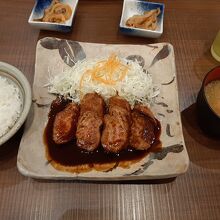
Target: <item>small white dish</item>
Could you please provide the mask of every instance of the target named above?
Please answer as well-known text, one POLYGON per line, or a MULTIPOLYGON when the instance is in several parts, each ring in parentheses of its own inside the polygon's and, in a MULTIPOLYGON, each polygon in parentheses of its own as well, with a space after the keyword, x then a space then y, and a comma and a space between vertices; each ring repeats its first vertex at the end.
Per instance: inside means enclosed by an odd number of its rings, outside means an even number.
POLYGON ((32 100, 31 89, 30 85, 28 81, 21 71, 9 64, 2 62, 0 62, 0 76, 6 78, 7 80, 10 84, 14 84, 19 90, 21 96, 22 106, 21 114, 20 115, 13 126, 1 137, 0 138, 0 146, 2 145, 14 135, 19 129, 23 124, 26 119, 30 109, 32 100))
POLYGON ((122 14, 120 24, 120 31, 124 34, 130 35, 143 37, 156 38, 160 37, 163 32, 163 28, 164 12, 165 5, 162 3, 157 3, 149 2, 142 0, 124 0, 122 14), (126 22, 131 16, 140 14, 138 15, 144 14, 145 11, 148 11, 154 9, 158 9, 156 8, 160 8, 161 13, 160 14, 157 18, 157 24, 158 22, 157 29, 155 30, 151 30, 136 28, 126 26, 126 22))
POLYGON ((32 10, 31 14, 29 18, 28 23, 35 28, 41 29, 44 30, 50 30, 54 31, 67 32, 71 31, 73 19, 74 18, 78 3, 78 0, 61 0, 60 2, 67 4, 71 7, 72 11, 72 14, 70 18, 64 23, 58 23, 46 22, 36 21, 34 20, 39 19, 43 17, 45 9, 49 7, 51 5, 52 1, 53 0, 37 0, 34 7, 32 10))

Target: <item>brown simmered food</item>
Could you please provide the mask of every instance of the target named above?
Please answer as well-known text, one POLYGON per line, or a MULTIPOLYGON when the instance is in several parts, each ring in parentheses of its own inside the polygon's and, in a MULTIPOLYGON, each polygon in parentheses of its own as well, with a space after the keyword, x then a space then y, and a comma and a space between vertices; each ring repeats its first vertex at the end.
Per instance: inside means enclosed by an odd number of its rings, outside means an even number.
POLYGON ((71 7, 67 4, 65 4, 61 2, 58 0, 53 0, 50 6, 46 9, 45 9, 43 18, 39 19, 34 19, 37 21, 49 22, 58 23, 63 23, 71 17, 72 11, 71 7))
POLYGON ((81 104, 80 115, 82 115, 86 112, 88 111, 95 112, 99 117, 103 118, 104 114, 104 109, 105 105, 104 101, 102 97, 96 93, 86 93, 88 94, 84 95, 83 99, 81 100, 81 104))
POLYGON ((79 122, 78 123, 76 135, 77 139, 77 146, 83 149, 88 151, 92 151, 99 147, 101 136, 101 127, 103 122, 104 110, 104 101, 102 97, 96 93, 87 93, 83 98, 81 102, 81 106, 79 122))
POLYGON ((129 142, 129 129, 130 125, 131 111, 129 103, 124 99, 118 96, 115 96, 109 99, 109 114, 104 115, 104 128, 102 134, 101 142, 104 149, 108 152, 117 153, 127 147, 129 142))
POLYGON ((44 141, 46 145, 46 155, 47 159, 54 168, 59 170, 77 173, 86 172, 90 171, 94 169, 98 171, 106 171, 114 169, 118 166, 119 167, 127 168, 141 160, 151 151, 155 152, 161 148, 161 143, 159 140, 161 127, 159 123, 154 117, 153 113, 146 106, 140 105, 136 105, 132 111, 129 103, 123 97, 115 96, 109 99, 108 112, 104 117, 105 110, 105 103, 101 96, 95 93, 89 93, 84 96, 81 102, 81 107, 64 98, 58 98, 52 102, 47 125, 44 132, 44 141), (103 119, 104 118, 104 127, 102 130, 103 119))
POLYGON ((139 105, 135 105, 135 106, 132 112, 132 123, 131 127, 130 144, 132 147, 138 150, 147 150, 154 143, 155 137, 155 128, 157 127, 157 123, 153 115, 153 114, 147 106, 139 105))
POLYGON ((145 29, 154 30, 157 28, 157 17, 160 13, 160 8, 159 8, 148 11, 145 11, 143 15, 135 15, 131 17, 126 21, 126 25, 130 27, 139 28, 145 29))
MULTIPOLYGON (((78 118, 79 116, 79 107, 77 104, 73 103, 69 103, 64 109, 65 110, 60 111, 55 117, 53 128, 53 139, 56 144, 63 144, 68 142, 74 138, 75 136, 78 118)), ((53 104, 59 105, 59 99, 55 100, 53 104)))
POLYGON ((91 111, 87 111, 81 116, 78 123, 77 132, 77 146, 84 149, 88 151, 92 151, 96 149, 99 145, 101 136, 100 129, 100 128, 102 124, 102 120, 96 113, 91 111))

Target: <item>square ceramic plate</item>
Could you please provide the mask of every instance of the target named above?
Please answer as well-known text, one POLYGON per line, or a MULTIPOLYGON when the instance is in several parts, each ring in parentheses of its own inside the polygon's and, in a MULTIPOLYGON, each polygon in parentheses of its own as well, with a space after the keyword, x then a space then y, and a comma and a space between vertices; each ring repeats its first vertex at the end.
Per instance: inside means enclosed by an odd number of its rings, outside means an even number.
POLYGON ((52 179, 71 179, 94 180, 125 180, 148 179, 157 179, 173 177, 186 172, 189 161, 183 137, 181 123, 178 99, 178 95, 173 46, 167 43, 163 43, 150 45, 125 45, 103 44, 84 43, 54 38, 44 38, 37 43, 35 73, 33 88, 34 102, 25 127, 25 131, 21 141, 17 159, 17 166, 19 170, 23 175, 35 178, 52 179), (76 174, 57 170, 46 160, 45 153, 45 147, 43 141, 43 134, 48 118, 49 107, 55 96, 48 94, 46 86, 51 76, 59 74, 63 68, 68 69, 72 67, 77 60, 85 58, 93 58, 98 57, 107 56, 114 52, 123 57, 138 58, 142 60, 141 65, 151 73, 155 84, 161 85, 160 95, 156 98, 155 103, 151 108, 155 115, 161 123, 162 128, 161 139, 163 147, 161 152, 155 153, 150 153, 143 159, 137 163, 126 169, 118 167, 108 172, 97 171, 93 170, 89 172, 76 174))
POLYGON ((156 3, 150 2, 143 0, 124 0, 122 14, 120 22, 120 31, 124 34, 138 36, 143 37, 156 38, 160 37, 163 32, 164 9, 164 7, 165 7, 163 3, 156 3), (157 19, 157 29, 155 30, 150 30, 138 28, 135 28, 126 26, 126 21, 131 17, 135 15, 143 15, 145 11, 153 10, 158 8, 160 8, 161 13, 159 15, 157 19))
POLYGON ((63 32, 67 32, 71 31, 73 19, 74 18, 78 3, 78 0, 60 0, 61 3, 67 4, 71 7, 72 11, 72 14, 70 18, 66 22, 62 24, 61 23, 57 23, 45 22, 37 21, 34 19, 39 19, 43 17, 45 9, 46 9, 51 5, 52 1, 53 0, 37 0, 32 10, 31 14, 29 18, 28 23, 35 28, 46 30, 58 31, 63 32))

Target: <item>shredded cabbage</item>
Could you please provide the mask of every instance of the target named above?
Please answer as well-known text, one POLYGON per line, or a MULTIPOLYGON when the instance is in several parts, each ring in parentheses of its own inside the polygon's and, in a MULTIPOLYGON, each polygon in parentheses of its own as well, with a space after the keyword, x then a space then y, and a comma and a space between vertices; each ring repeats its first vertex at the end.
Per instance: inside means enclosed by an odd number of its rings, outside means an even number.
MULTIPOLYGON (((152 102, 153 98, 159 94, 159 88, 152 83, 152 77, 150 73, 144 71, 137 61, 133 61, 122 58, 119 58, 121 63, 129 67, 127 72, 125 76, 122 80, 117 81, 114 85, 109 85, 93 80, 90 74, 85 74, 85 72, 94 68, 99 62, 106 61, 106 57, 101 59, 85 59, 77 62, 70 70, 66 70, 50 79, 48 90, 51 93, 58 94, 64 96, 69 99, 73 100, 74 102, 79 103, 84 94, 92 92, 96 92, 101 95, 107 101, 111 97, 117 94, 123 97, 133 106, 137 102, 144 104, 149 106, 152 102), (81 82, 83 76, 83 85, 81 82)), ((117 77, 117 70, 115 74, 117 77)))

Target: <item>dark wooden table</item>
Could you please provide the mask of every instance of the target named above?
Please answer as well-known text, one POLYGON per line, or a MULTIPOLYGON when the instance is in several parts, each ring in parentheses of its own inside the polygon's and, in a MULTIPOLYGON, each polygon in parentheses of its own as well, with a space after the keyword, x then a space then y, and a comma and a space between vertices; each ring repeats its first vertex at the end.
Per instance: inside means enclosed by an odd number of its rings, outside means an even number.
POLYGON ((86 0, 80 0, 77 11, 72 32, 66 34, 32 29, 27 22, 34 2, 29 0, 0 0, 1 13, 0 26, 0 60, 17 66, 27 77, 32 84, 34 72, 36 40, 46 36, 52 36, 86 42, 142 44, 161 42, 169 42, 174 45, 179 89, 179 96, 184 136, 190 159, 190 165, 187 173, 171 181, 153 182, 111 183, 94 183, 70 181, 38 181, 22 176, 18 171, 16 165, 17 152, 22 134, 22 129, 9 141, 0 148, 0 219, 93 219, 97 220, 112 219, 199 219, 220 219, 220 141, 212 139, 203 134, 197 125, 195 110, 195 100, 204 75, 211 69, 220 64, 213 59, 210 53, 210 47, 217 32, 220 28, 220 0, 207 0, 161 1, 166 4, 165 13, 164 34, 157 40, 125 36, 119 33, 118 27, 121 14, 123 1, 115 0, 102 0, 98 1, 86 0))

